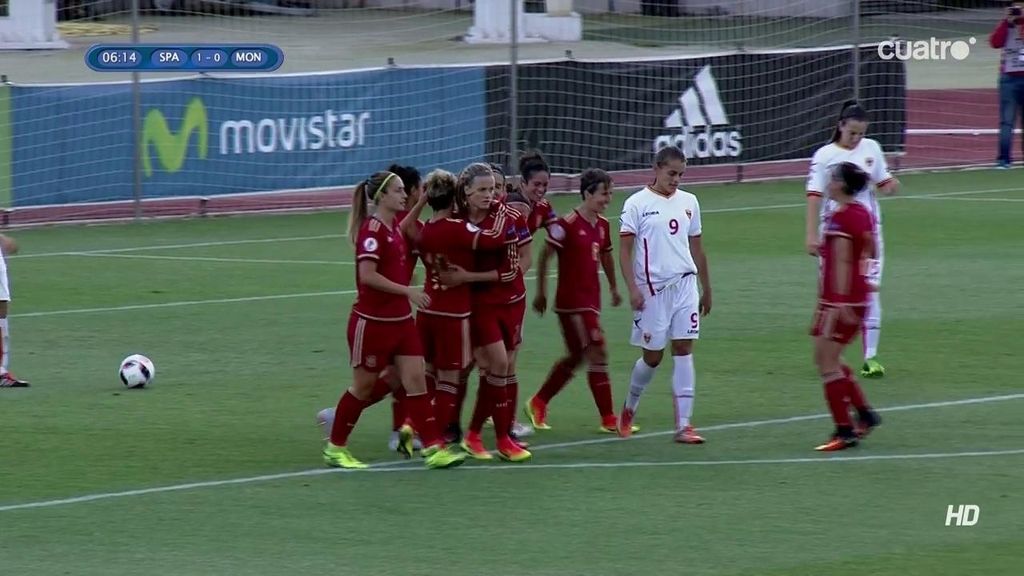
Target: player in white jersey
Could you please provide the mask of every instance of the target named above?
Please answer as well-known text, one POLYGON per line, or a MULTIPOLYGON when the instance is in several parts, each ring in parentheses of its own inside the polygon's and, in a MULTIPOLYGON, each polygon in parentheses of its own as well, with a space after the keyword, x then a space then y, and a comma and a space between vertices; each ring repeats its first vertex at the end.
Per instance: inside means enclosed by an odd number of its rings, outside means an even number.
POLYGON ((8 315, 10 299, 10 292, 6 262, 6 256, 15 254, 18 249, 17 243, 9 237, 0 233, 0 388, 22 388, 30 386, 28 382, 15 377, 8 369, 10 354, 10 337, 8 323, 8 315))
MULTIPOLYGON (((844 162, 854 163, 869 175, 869 187, 855 196, 856 201, 864 205, 874 217, 876 257, 870 264, 869 282, 877 288, 881 282, 884 260, 884 249, 882 229, 882 218, 877 194, 891 195, 897 191, 900 182, 889 172, 883 151, 877 141, 864 137, 868 125, 867 112, 855 101, 846 101, 844 105, 830 142, 816 151, 812 159, 806 189, 808 201, 806 227, 808 253, 818 257, 821 243, 821 230, 824 222, 837 206, 836 202, 822 197, 828 188, 828 181, 834 167, 844 162)), ((863 364, 860 375, 867 377, 883 377, 885 368, 876 358, 880 335, 881 309, 879 293, 876 289, 872 293, 863 329, 863 364)))
POLYGON ((700 318, 711 311, 712 295, 707 259, 702 246, 700 208, 696 196, 678 188, 686 166, 686 158, 679 149, 671 146, 662 149, 655 155, 655 182, 633 194, 624 203, 621 219, 619 259, 622 274, 630 295, 630 302, 634 315, 631 344, 642 348, 642 356, 635 362, 625 403, 620 415, 618 430, 620 436, 630 436, 640 397, 652 378, 663 357, 664 350, 670 343, 673 360, 672 382, 676 423, 675 442, 691 444, 704 443, 691 424, 695 384, 695 372, 692 354, 694 341, 699 338, 700 318))

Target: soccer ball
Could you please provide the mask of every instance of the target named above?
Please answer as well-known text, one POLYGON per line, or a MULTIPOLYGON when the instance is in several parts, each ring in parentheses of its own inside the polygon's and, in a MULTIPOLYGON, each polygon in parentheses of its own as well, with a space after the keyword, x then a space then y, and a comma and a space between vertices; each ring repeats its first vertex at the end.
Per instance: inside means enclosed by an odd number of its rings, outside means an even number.
POLYGON ((148 358, 140 354, 134 354, 124 359, 120 364, 119 377, 123 385, 128 389, 142 388, 152 381, 155 374, 155 368, 153 362, 148 358))

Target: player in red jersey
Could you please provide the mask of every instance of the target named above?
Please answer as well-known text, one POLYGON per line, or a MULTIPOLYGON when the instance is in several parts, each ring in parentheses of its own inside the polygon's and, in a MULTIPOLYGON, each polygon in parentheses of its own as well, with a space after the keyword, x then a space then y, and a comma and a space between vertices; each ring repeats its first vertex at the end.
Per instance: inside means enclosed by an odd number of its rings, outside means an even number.
POLYGON ((581 179, 581 195, 583 202, 571 213, 548 225, 547 248, 540 254, 537 273, 537 291, 533 304, 535 311, 542 316, 547 307, 547 264, 553 254, 558 253, 558 283, 554 306, 568 353, 556 363, 541 388, 526 404, 525 409, 535 429, 550 429, 547 420, 548 404, 572 378, 576 370, 585 359, 588 363, 587 380, 601 419, 601 431, 617 434, 617 417, 614 411, 608 368, 608 354, 600 321, 601 291, 599 264, 608 280, 614 307, 622 304, 615 277, 609 221, 602 216, 611 200, 612 180, 604 170, 591 169, 584 172, 581 179))
POLYGON ((530 260, 529 244, 531 239, 524 217, 502 203, 494 202, 494 174, 487 164, 475 163, 467 167, 460 176, 457 200, 467 220, 480 228, 490 229, 498 218, 504 218, 504 237, 509 242, 503 250, 478 253, 473 272, 454 265, 441 274, 442 281, 449 287, 472 281, 473 307, 471 335, 480 372, 480 387, 468 430, 462 442, 463 449, 476 459, 490 459, 492 455, 484 448, 481 436, 483 422, 493 415, 499 455, 505 460, 520 462, 529 459, 531 454, 512 438, 512 428, 515 407, 510 396, 509 386, 516 381, 513 365, 515 352, 521 342, 522 321, 525 315, 525 283, 523 277, 530 260))
POLYGON ((526 217, 531 234, 535 233, 541 228, 547 228, 558 216, 549 202, 545 198, 550 180, 550 169, 544 158, 537 152, 531 152, 523 155, 519 161, 520 178, 519 187, 511 191, 504 200, 509 206, 522 214, 526 217))
MULTIPOLYGON (((550 180, 550 169, 546 161, 538 151, 524 153, 519 160, 519 169, 520 177, 518 187, 513 187, 505 199, 506 205, 524 215, 531 236, 542 228, 547 228, 558 216, 545 197, 547 192, 550 180)), ((533 428, 514 421, 513 428, 514 436, 520 438, 532 434, 533 428)), ((513 380, 510 384, 510 392, 516 409, 518 400, 518 382, 513 380)), ((510 359, 512 373, 515 374, 517 354, 513 353, 510 359)), ((522 311, 525 317, 525 305, 522 311)), ((523 269, 528 270, 529 266, 523 269)))
MULTIPOLYGON (((423 185, 421 175, 415 167, 393 164, 386 170, 400 177, 407 195, 406 208, 395 214, 402 233, 406 239, 412 257, 408 259, 410 277, 414 277, 418 253, 416 247, 416 241, 423 225, 419 218, 426 200, 423 194, 423 185)), ((385 368, 381 373, 370 400, 371 404, 378 402, 388 395, 392 395, 392 430, 388 445, 391 451, 400 451, 405 456, 412 456, 399 449, 405 448, 400 444, 401 427, 413 425, 406 414, 402 400, 405 394, 398 377, 391 369, 385 368)), ((335 415, 334 406, 322 409, 317 415, 317 424, 329 434, 335 415)), ((414 450, 419 450, 423 447, 419 438, 414 438, 412 446, 414 450)), ((428 390, 432 391, 433 387, 428 374, 428 390)))
POLYGON ((440 272, 452 266, 473 268, 476 251, 495 251, 504 249, 509 241, 504 237, 505 215, 501 215, 493 221, 491 229, 484 231, 463 219, 452 217, 459 180, 449 172, 438 169, 428 175, 424 195, 433 210, 433 216, 424 226, 419 237, 419 249, 427 271, 425 290, 430 299, 430 304, 420 309, 417 318, 417 325, 424 348, 429 373, 433 372, 436 378, 435 408, 439 425, 453 439, 460 438, 460 415, 465 383, 462 376, 467 373, 473 361, 470 322, 472 312, 471 285, 465 284, 449 287, 441 283, 440 272))
MULTIPOLYGON (((364 464, 353 457, 347 447, 349 435, 372 395, 382 368, 393 365, 406 392, 406 408, 424 445, 423 454, 428 468, 445 468, 460 464, 465 456, 446 447, 439 432, 425 381, 423 352, 412 316, 411 302, 422 308, 430 304, 429 296, 409 285, 411 269, 408 265, 408 246, 400 231, 396 214, 405 207, 406 195, 402 181, 393 172, 377 172, 358 186, 354 194, 348 234, 356 249, 356 282, 358 291, 349 320, 348 336, 353 374, 352 384, 339 400, 329 439, 323 451, 324 460, 330 467, 365 468, 364 464), (370 205, 377 209, 370 215, 370 205)), ((406 427, 401 443, 411 452, 412 434, 406 427)))
POLYGON ((854 163, 844 161, 833 170, 828 186, 830 198, 837 206, 825 222, 821 249, 822 263, 819 281, 819 300, 810 334, 815 338, 815 361, 823 382, 825 397, 836 426, 834 434, 828 442, 816 447, 820 451, 836 451, 856 446, 860 437, 881 423, 879 416, 871 409, 850 369, 841 359, 842 352, 862 327, 872 289, 868 275, 875 257, 874 224, 871 213, 855 199, 856 194, 865 188, 870 177, 854 163), (857 412, 856 430, 850 419, 850 404, 857 412))

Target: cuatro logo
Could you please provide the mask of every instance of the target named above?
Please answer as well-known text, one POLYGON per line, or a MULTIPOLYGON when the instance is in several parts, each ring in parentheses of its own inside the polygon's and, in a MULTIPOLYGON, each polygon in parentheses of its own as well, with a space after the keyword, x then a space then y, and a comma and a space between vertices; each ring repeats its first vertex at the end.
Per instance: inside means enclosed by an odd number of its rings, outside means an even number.
POLYGON ((144 174, 148 177, 152 176, 153 170, 150 154, 150 145, 155 149, 157 158, 163 170, 173 174, 181 169, 187 156, 192 133, 196 132, 198 141, 196 147, 199 158, 206 159, 208 152, 208 121, 206 109, 201 99, 194 98, 187 104, 181 124, 177 132, 171 130, 163 113, 156 109, 149 110, 144 119, 141 144, 142 150, 141 158, 144 174))

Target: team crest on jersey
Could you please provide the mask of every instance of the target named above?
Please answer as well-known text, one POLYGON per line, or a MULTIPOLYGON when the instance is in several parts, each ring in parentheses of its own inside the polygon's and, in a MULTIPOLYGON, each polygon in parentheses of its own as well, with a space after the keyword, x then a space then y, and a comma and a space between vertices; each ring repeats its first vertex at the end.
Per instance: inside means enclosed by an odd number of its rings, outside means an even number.
POLYGON ((375 252, 378 247, 378 243, 375 238, 369 237, 364 240, 363 245, 364 250, 368 252, 375 252))
POLYGON ((562 241, 565 237, 565 230, 559 223, 554 223, 549 226, 548 232, 552 238, 558 241, 562 241))
POLYGON ((688 219, 692 219, 692 211, 689 209, 685 209, 685 213, 688 219))
POLYGON ((874 162, 874 158, 870 157, 866 157, 865 162, 867 167, 870 168, 872 167, 874 162))

